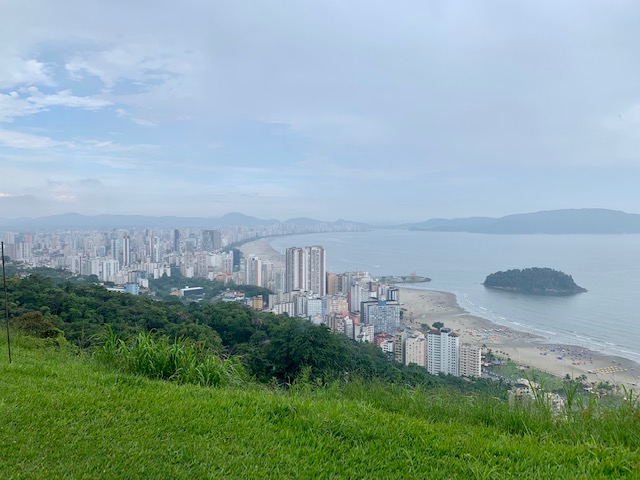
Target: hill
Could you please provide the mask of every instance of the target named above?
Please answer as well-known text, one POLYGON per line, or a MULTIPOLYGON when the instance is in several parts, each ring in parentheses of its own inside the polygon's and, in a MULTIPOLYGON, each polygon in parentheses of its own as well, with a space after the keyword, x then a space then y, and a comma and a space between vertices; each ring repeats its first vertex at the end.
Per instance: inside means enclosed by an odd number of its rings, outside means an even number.
POLYGON ((0 375, 3 384, 0 394, 0 454, 3 476, 14 478, 362 478, 634 478, 640 461, 637 443, 640 421, 636 410, 610 410, 607 415, 583 415, 567 421, 508 406, 508 402, 491 396, 459 395, 442 389, 424 390, 373 382, 339 382, 321 386, 300 380, 287 390, 251 386, 219 388, 182 385, 111 371, 87 357, 60 350, 37 348, 25 338, 16 338, 13 347, 14 363, 6 363, 6 342, 0 339, 0 375))
POLYGON ((568 295, 586 292, 587 290, 577 285, 571 276, 559 271, 548 268, 535 268, 517 269, 496 272, 487 276, 483 284, 485 287, 531 294, 544 295, 568 295))
POLYGON ((512 215, 498 218, 479 217, 452 219, 434 219, 423 222, 402 225, 402 227, 414 230, 449 232, 488 233, 489 234, 625 234, 640 233, 640 215, 605 209, 564 209, 512 215))

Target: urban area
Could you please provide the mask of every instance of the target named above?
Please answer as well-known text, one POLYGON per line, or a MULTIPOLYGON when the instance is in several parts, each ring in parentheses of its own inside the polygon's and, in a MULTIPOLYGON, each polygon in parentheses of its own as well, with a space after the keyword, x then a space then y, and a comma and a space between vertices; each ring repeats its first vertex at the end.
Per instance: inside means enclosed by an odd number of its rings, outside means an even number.
POLYGON ((355 341, 375 343, 395 361, 425 367, 429 373, 471 377, 481 377, 481 346, 460 342, 459 334, 443 326, 427 329, 404 318, 399 287, 378 280, 365 271, 345 272, 326 272, 326 250, 321 246, 289 247, 283 255, 242 255, 239 248, 243 243, 270 236, 295 233, 309 233, 303 229, 285 232, 266 228, 233 227, 225 229, 158 229, 62 230, 31 233, 4 232, 5 256, 30 267, 60 268, 75 274, 92 278, 109 289, 135 295, 155 295, 150 286, 150 280, 173 276, 183 277, 185 284, 169 293, 186 301, 231 301, 242 302, 255 309, 305 318, 316 324, 324 324, 337 334, 342 334, 355 341), (189 280, 197 278, 223 283, 228 287, 215 299, 207 298, 203 286, 189 286, 189 280), (240 285, 253 285, 267 289, 272 293, 250 296, 233 288, 240 285))

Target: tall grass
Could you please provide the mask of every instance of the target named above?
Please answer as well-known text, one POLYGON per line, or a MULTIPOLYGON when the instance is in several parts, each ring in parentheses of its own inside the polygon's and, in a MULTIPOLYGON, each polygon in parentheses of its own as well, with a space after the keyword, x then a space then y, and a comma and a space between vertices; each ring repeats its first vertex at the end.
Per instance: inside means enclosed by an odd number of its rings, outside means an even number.
POLYGON ((201 346, 189 343, 183 337, 171 342, 167 336, 157 336, 148 332, 140 332, 127 342, 118 337, 109 326, 107 326, 105 343, 95 353, 96 358, 106 364, 125 372, 142 375, 151 378, 207 386, 221 387, 246 383, 248 376, 243 366, 237 358, 221 358, 207 351, 201 346))

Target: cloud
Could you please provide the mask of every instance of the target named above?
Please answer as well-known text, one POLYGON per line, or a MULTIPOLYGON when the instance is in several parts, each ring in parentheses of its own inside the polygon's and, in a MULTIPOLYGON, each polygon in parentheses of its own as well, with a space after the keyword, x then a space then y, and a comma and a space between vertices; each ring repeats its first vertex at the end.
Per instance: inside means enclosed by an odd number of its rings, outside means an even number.
MULTIPOLYGON (((325 192, 350 192, 368 206, 379 200, 381 191, 398 201, 418 205, 432 193, 440 208, 494 208, 505 214, 542 200, 538 193, 544 189, 549 205, 592 191, 604 166, 611 166, 609 194, 638 204, 637 193, 623 181, 640 176, 637 158, 640 140, 637 46, 640 36, 636 25, 640 7, 632 2, 536 1, 486 3, 473 0, 389 3, 376 0, 290 2, 285 13, 277 2, 256 3, 186 0, 179 5, 163 0, 152 10, 142 2, 57 2, 6 0, 0 20, 0 122, 13 122, 14 130, 0 130, 0 145, 22 151, 12 153, 12 164, 24 169, 23 182, 41 183, 44 175, 33 167, 58 163, 62 173, 90 179, 108 173, 124 185, 126 175, 139 180, 111 190, 112 198, 135 196, 138 209, 194 208, 197 198, 222 192, 237 201, 234 190, 247 195, 264 192, 287 200, 282 206, 304 215, 303 207, 324 205, 344 209, 344 197, 325 192), (518 191, 494 187, 486 196, 486 183, 510 185, 521 174, 518 191), (572 179, 554 193, 543 187, 555 178, 572 179), (165 195, 177 183, 194 195, 170 196, 165 195), (67 109, 82 110, 83 125, 73 123, 80 115, 65 115, 67 109), (619 195, 615 186, 625 184, 619 195), (259 166, 259 171, 241 170, 259 166)), ((0 190, 15 193, 0 182, 0 190)), ((267 209, 266 202, 253 207, 267 209)))
POLYGON ((30 116, 44 111, 48 111, 53 107, 63 107, 76 108, 88 110, 96 110, 107 107, 113 104, 112 102, 95 96, 74 96, 70 90, 64 90, 51 94, 46 94, 40 91, 37 87, 32 86, 18 91, 12 91, 7 94, 0 93, 0 123, 12 122, 16 118, 30 116))
POLYGON ((32 115, 41 111, 40 107, 29 102, 20 96, 17 92, 14 91, 7 94, 0 93, 0 123, 5 123, 13 121, 15 118, 19 117, 32 115))
POLYGON ((25 99, 31 103, 36 105, 42 109, 54 106, 60 106, 85 109, 90 110, 95 110, 112 105, 110 101, 93 96, 74 96, 70 90, 63 90, 53 94, 44 94, 35 87, 30 87, 25 90, 31 95, 25 99))
POLYGON ((0 55, 0 89, 8 89, 23 85, 53 85, 54 83, 50 75, 49 70, 46 64, 35 59, 23 59, 13 55, 0 55))
POLYGON ((123 81, 132 82, 143 90, 147 90, 150 86, 164 82, 181 74, 175 67, 181 63, 173 58, 176 53, 168 53, 155 47, 151 44, 122 44, 105 49, 99 49, 78 54, 63 66, 72 80, 79 81, 83 80, 88 76, 97 77, 102 81, 107 91, 111 91, 117 83, 123 81))
POLYGON ((59 142, 45 136, 34 135, 15 131, 0 129, 0 146, 21 149, 43 149, 56 147, 64 144, 63 142, 59 142))

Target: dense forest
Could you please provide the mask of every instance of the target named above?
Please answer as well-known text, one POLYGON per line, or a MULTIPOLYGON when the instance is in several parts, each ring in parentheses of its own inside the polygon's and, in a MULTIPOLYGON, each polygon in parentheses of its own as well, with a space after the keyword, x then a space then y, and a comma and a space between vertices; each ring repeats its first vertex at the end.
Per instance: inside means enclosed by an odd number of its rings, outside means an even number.
POLYGON ((549 268, 535 268, 517 269, 496 272, 487 276, 483 284, 486 287, 533 294, 548 295, 565 295, 586 292, 587 290, 577 285, 571 276, 559 271, 549 268))
POLYGON ((351 376, 361 378, 377 378, 404 384, 429 386, 446 385, 466 389, 494 390, 503 393, 505 388, 483 380, 469 381, 453 377, 438 377, 428 374, 424 368, 395 363, 374 344, 355 342, 342 335, 335 334, 323 325, 315 325, 307 320, 253 310, 236 302, 198 303, 183 303, 176 299, 166 302, 146 297, 108 291, 103 286, 88 283, 82 278, 78 284, 74 278, 65 276, 54 279, 45 276, 41 274, 22 277, 12 276, 7 279, 9 306, 12 327, 32 335, 46 338, 55 343, 63 339, 82 349, 90 350, 105 344, 108 330, 120 338, 129 339, 142 332, 153 332, 156 336, 189 342, 223 357, 236 357, 243 363, 250 375, 259 382, 287 383, 292 381, 303 371, 314 380, 322 381, 351 376))

